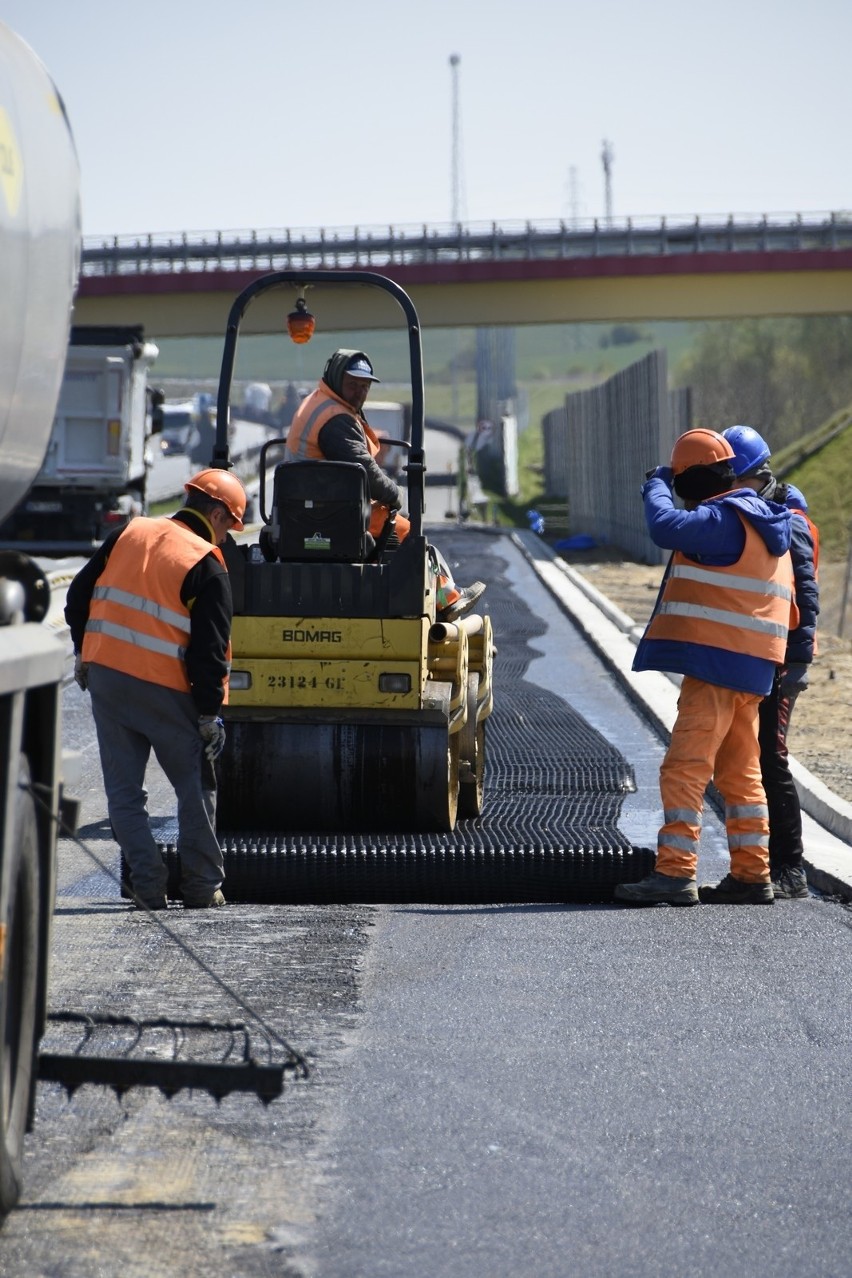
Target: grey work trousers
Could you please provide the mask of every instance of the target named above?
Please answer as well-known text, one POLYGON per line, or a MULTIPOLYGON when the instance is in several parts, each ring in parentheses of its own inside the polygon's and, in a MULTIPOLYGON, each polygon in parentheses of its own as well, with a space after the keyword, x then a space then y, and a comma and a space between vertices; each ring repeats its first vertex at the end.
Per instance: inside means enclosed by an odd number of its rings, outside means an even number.
POLYGON ((215 829, 215 773, 206 757, 198 728, 198 713, 190 694, 166 688, 92 662, 88 672, 88 685, 97 733, 109 816, 115 837, 129 867, 133 891, 147 902, 164 897, 168 873, 149 826, 145 774, 152 750, 176 793, 181 885, 184 900, 204 905, 222 884, 224 874, 223 857, 215 829))

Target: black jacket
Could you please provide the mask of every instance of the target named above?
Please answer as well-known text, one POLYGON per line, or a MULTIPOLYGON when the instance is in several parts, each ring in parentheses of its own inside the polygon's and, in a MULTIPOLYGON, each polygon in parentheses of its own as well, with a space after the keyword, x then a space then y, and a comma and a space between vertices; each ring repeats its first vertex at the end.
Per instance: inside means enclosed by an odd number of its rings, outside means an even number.
POLYGON ((393 509, 398 509, 402 503, 400 488, 380 467, 369 452, 363 431, 353 411, 352 415, 342 412, 329 419, 319 432, 318 443, 326 459, 333 461, 355 462, 362 466, 367 474, 370 498, 393 509))
MULTIPOLYGON (((399 509, 402 503, 401 492, 396 483, 384 472, 371 455, 354 409, 350 415, 343 411, 328 420, 319 432, 318 443, 325 458, 332 461, 354 462, 362 466, 367 475, 370 498, 393 509, 399 509)), ((364 352, 341 348, 331 356, 326 364, 321 381, 337 396, 342 396, 342 381, 348 364, 352 358, 360 356, 367 358, 364 352)), ((370 420, 361 412, 365 421, 370 420)))

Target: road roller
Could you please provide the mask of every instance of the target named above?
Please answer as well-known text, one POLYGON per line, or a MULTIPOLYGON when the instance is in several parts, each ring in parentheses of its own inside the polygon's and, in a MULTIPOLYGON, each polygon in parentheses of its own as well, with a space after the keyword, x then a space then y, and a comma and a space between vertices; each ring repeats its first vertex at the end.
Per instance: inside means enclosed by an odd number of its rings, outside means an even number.
POLYGON ((217 765, 217 821, 220 832, 348 832, 369 830, 452 832, 458 818, 477 817, 482 811, 486 776, 485 725, 492 708, 493 633, 489 616, 481 612, 450 623, 439 620, 436 604, 436 557, 424 534, 424 392, 420 323, 410 298, 395 282, 373 271, 319 270, 269 273, 255 280, 236 297, 229 314, 218 394, 214 466, 229 467, 228 432, 231 388, 240 328, 249 305, 275 290, 296 301, 285 322, 293 340, 305 341, 315 322, 306 302, 306 289, 319 310, 324 289, 381 289, 397 304, 408 330, 412 401, 410 439, 390 441, 405 449, 410 534, 400 543, 391 535, 369 536, 370 501, 364 468, 351 463, 323 461, 280 462, 283 440, 269 440, 260 454, 260 533, 224 546, 235 601, 229 701, 223 710, 228 741, 217 765))

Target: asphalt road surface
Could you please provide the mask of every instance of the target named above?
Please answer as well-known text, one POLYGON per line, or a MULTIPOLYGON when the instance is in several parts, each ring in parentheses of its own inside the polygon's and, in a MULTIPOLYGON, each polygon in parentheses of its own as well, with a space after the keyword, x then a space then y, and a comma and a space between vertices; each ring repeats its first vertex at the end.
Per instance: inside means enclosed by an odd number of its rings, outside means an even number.
MULTIPOLYGON (((627 908, 560 904, 251 906, 164 916, 174 936, 120 901, 88 700, 72 683, 65 694, 65 738, 84 758, 82 840, 106 870, 70 840, 62 843, 51 991, 52 1008, 222 1020, 246 1015, 197 960, 229 985, 269 1028, 304 1054, 311 1072, 266 1108, 252 1098, 130 1091, 121 1102, 108 1091, 84 1086, 69 1100, 57 1085, 42 1083, 26 1154, 24 1199, 0 1235, 0 1274, 14 1276, 302 1275, 306 1278, 501 1278, 505 1276, 836 1278, 849 1274, 851 911, 819 896, 770 907, 627 908)), ((633 769, 637 791, 625 797, 619 826, 634 845, 653 845, 659 816, 656 783, 662 749, 508 539, 441 530, 438 540, 461 580, 487 575, 490 594, 536 617, 538 634, 522 653, 497 647, 495 702, 503 680, 521 678, 566 700, 621 750, 633 769)), ((708 808, 699 877, 712 882, 725 871, 724 837, 708 808)), ((170 790, 152 767, 148 804, 154 824, 172 816, 170 790)))

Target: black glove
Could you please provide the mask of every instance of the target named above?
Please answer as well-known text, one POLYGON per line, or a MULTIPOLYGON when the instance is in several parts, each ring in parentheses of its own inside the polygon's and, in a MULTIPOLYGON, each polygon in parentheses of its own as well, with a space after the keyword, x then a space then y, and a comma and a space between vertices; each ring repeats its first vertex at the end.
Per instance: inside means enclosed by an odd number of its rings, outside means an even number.
POLYGON ((218 758, 225 746, 226 734, 222 719, 215 716, 200 716, 198 722, 198 730, 204 744, 204 750, 208 760, 212 763, 218 758))
POLYGON ((646 472, 645 478, 646 482, 651 479, 656 478, 662 479, 671 489, 673 481, 673 472, 670 466, 660 465, 646 472))
POLYGON ((799 692, 808 687, 808 665, 804 663, 790 663, 780 669, 780 690, 782 694, 793 692, 799 692))
POLYGON ((81 690, 86 691, 88 684, 88 663, 84 663, 81 654, 75 654, 74 678, 81 690))

